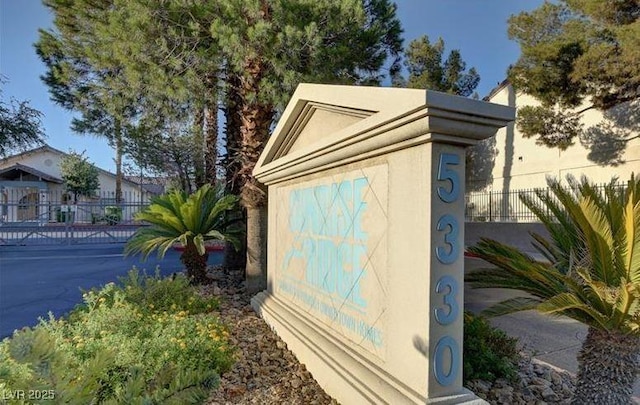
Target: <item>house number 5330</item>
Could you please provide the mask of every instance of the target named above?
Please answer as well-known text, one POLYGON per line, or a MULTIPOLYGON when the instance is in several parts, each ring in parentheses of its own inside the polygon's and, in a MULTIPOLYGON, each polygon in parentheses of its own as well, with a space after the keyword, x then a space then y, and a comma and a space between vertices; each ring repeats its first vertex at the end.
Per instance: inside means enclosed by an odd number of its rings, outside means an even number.
MULTIPOLYGON (((439 339, 435 346, 433 354, 433 364, 436 381, 443 386, 448 386, 454 383, 459 373, 460 347, 456 339, 449 335, 445 335, 439 339)), ((437 175, 438 183, 445 183, 437 187, 437 193, 440 200, 446 204, 456 202, 460 198, 461 188, 460 177, 455 169, 460 163, 460 158, 458 154, 446 153, 441 153, 439 157, 437 175)), ((436 259, 443 265, 453 264, 458 258, 460 253, 459 225, 455 216, 445 210, 445 213, 437 220, 436 229, 443 234, 441 241, 435 248, 436 259)), ((442 297, 441 305, 434 309, 434 315, 437 322, 444 326, 451 324, 457 320, 460 312, 458 299, 459 287, 456 279, 450 275, 444 275, 436 282, 434 290, 435 294, 442 297)))

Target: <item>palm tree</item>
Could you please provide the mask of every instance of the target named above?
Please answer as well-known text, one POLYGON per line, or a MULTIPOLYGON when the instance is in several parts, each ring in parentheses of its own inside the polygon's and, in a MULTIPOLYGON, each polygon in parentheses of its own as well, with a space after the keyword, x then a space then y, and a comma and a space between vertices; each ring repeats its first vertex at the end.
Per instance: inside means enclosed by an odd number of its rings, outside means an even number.
POLYGON ((159 256, 163 257, 167 250, 176 243, 180 243, 184 248, 181 258, 187 272, 187 276, 191 278, 193 283, 203 283, 206 279, 206 271, 208 255, 206 251, 205 240, 218 240, 231 242, 235 247, 239 246, 239 235, 233 231, 226 217, 226 213, 234 209, 238 201, 237 197, 230 195, 223 196, 220 188, 206 184, 190 196, 181 191, 176 191, 154 198, 150 206, 136 215, 136 220, 143 221, 151 225, 139 229, 129 241, 125 248, 125 255, 143 253, 145 260, 152 251, 157 250, 159 256))
POLYGON ((640 179, 635 179, 633 173, 626 189, 616 186, 614 179, 601 190, 583 178, 579 181, 568 176, 568 187, 562 186, 558 180, 547 179, 550 192, 538 190, 535 198, 520 196, 521 200, 543 223, 552 238, 548 239, 533 233, 535 248, 545 256, 548 262, 539 262, 516 249, 490 239, 484 239, 468 250, 498 268, 480 270, 467 275, 467 281, 475 288, 506 288, 527 292, 527 296, 512 298, 497 304, 485 311, 486 315, 495 316, 523 310, 535 309, 546 314, 567 316, 588 325, 588 334, 578 355, 579 368, 573 404, 625 404, 630 402, 634 382, 640 365, 640 179))

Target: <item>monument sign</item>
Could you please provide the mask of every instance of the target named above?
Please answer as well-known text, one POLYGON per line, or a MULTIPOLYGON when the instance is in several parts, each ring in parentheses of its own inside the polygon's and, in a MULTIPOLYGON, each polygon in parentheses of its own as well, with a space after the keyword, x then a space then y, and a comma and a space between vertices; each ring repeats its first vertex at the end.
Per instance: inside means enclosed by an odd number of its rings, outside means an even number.
POLYGON ((259 160, 253 174, 268 187, 268 288, 253 299, 252 305, 277 332, 325 390, 343 404, 380 403, 400 404, 405 403, 483 403, 462 386, 462 358, 465 147, 489 137, 514 118, 514 108, 423 90, 302 84, 298 87, 259 160))

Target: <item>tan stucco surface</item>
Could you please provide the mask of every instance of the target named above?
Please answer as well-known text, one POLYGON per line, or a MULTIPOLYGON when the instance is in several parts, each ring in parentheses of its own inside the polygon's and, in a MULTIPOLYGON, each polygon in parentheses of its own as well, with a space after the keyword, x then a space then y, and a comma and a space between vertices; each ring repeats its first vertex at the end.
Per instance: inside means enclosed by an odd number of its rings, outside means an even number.
MULTIPOLYGON (((495 138, 489 141, 493 153, 487 152, 473 163, 473 167, 481 167, 492 161, 488 174, 481 170, 471 170, 470 173, 482 173, 467 180, 477 189, 514 190, 546 186, 546 175, 564 179, 568 173, 578 177, 585 175, 594 182, 600 184, 609 182, 614 175, 623 180, 629 180, 631 172, 640 173, 640 102, 634 104, 624 104, 604 114, 596 109, 589 109, 581 114, 583 129, 581 136, 566 150, 553 149, 537 144, 534 138, 524 138, 514 123, 498 131, 495 138), (617 142, 623 139, 632 139, 623 146, 617 142), (599 139, 603 142, 592 144, 593 139, 599 139), (614 152, 621 148, 620 155, 614 152)), ((516 93, 511 85, 505 85, 490 97, 489 102, 520 108, 529 105, 535 106, 541 104, 534 97, 521 93, 516 93)), ((586 101, 577 111, 587 108, 590 104, 586 101)))

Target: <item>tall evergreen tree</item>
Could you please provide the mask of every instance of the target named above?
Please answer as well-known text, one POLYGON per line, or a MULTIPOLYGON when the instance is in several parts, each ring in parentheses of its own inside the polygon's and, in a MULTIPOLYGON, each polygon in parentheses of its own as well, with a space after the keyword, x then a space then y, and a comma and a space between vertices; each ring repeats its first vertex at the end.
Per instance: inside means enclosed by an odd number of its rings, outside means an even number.
MULTIPOLYGON (((32 146, 43 143, 45 135, 42 130, 40 120, 41 116, 41 112, 31 107, 28 102, 24 101, 19 102, 12 99, 9 105, 0 99, 0 157, 4 156, 9 153, 17 149, 25 149, 32 146)), ((0 76, 0 86, 5 82, 0 76)), ((0 88, 0 96, 3 94, 0 88)))
POLYGON ((561 0, 557 2, 546 2, 538 9, 511 17, 509 21, 509 37, 517 41, 521 49, 521 56, 509 72, 509 79, 516 89, 533 96, 543 103, 539 107, 524 107, 519 110, 517 125, 525 137, 535 137, 540 144, 566 150, 581 132, 580 115, 588 109, 594 108, 603 111, 627 102, 637 101, 640 97, 640 3, 636 0, 561 0), (588 103, 586 108, 578 109, 583 103, 588 103))
POLYGON ((87 0, 44 0, 45 5, 54 13, 55 31, 40 30, 40 38, 35 45, 38 54, 45 64, 48 70, 42 78, 49 88, 52 100, 66 109, 80 113, 80 117, 73 119, 72 130, 79 133, 86 133, 105 138, 115 150, 116 180, 116 200, 122 201, 122 159, 125 133, 134 120, 136 97, 121 76, 121 67, 114 60, 107 43, 103 42, 98 34, 101 22, 108 18, 112 2, 108 0, 91 1, 87 0))
POLYGON ((339 83, 374 84, 381 79, 383 66, 388 57, 394 58, 388 71, 398 71, 398 55, 401 50, 400 25, 395 15, 395 5, 386 0, 353 0, 338 2, 327 0, 304 0, 280 2, 265 0, 227 0, 221 2, 220 15, 212 24, 211 31, 229 67, 232 77, 237 78, 237 88, 233 89, 240 119, 239 136, 239 168, 238 177, 241 194, 241 202, 247 213, 247 259, 246 270, 248 291, 257 291, 266 288, 266 195, 262 187, 251 174, 266 143, 276 112, 283 106, 297 84, 303 80, 339 83))
MULTIPOLYGON (((400 25, 395 15, 395 6, 388 0, 349 0, 338 2, 331 0, 226 0, 214 2, 200 2, 137 0, 103 0, 91 3, 87 0, 46 0, 67 9, 64 16, 73 20, 74 8, 82 6, 81 18, 88 14, 92 19, 77 30, 91 26, 96 54, 108 56, 129 89, 140 98, 142 116, 156 115, 164 126, 171 126, 171 108, 194 110, 188 107, 205 102, 205 114, 217 113, 218 85, 221 79, 228 85, 226 89, 227 141, 232 147, 230 154, 235 182, 248 217, 247 258, 247 277, 249 290, 255 291, 264 287, 266 279, 266 200, 264 191, 252 176, 252 170, 264 147, 276 114, 283 107, 296 86, 300 81, 318 81, 336 83, 377 84, 386 72, 393 73, 399 69, 399 54, 401 50, 400 25), (93 26, 96 18, 102 22, 93 26)), ((215 116, 208 115, 203 121, 212 129, 215 116)), ((203 137, 211 144, 214 132, 203 137)), ((73 28, 68 35, 77 35, 73 28)))
POLYGON ((207 182, 215 183, 216 179, 218 122, 217 118, 220 80, 218 72, 221 62, 219 54, 209 31, 209 26, 217 14, 218 2, 198 2, 134 0, 114 0, 111 17, 105 24, 103 33, 111 42, 116 59, 123 65, 123 73, 130 85, 142 95, 142 114, 148 117, 162 116, 165 129, 174 121, 191 120, 194 143, 201 146, 194 156, 196 168, 196 185, 200 186, 207 182))
POLYGON ((467 97, 472 95, 480 80, 480 76, 474 68, 467 70, 459 50, 452 50, 444 60, 445 43, 442 37, 432 44, 427 36, 425 35, 411 42, 405 52, 405 65, 409 74, 405 84, 407 87, 429 89, 467 97))

